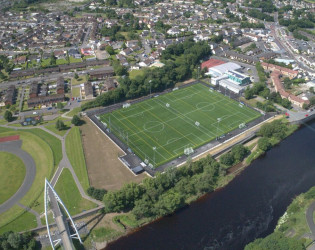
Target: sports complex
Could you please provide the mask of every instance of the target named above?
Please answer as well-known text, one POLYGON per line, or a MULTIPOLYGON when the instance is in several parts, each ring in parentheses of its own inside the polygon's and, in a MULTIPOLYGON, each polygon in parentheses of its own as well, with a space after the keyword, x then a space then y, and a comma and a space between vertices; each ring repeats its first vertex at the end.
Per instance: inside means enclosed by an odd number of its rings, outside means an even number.
POLYGON ((201 83, 197 83, 192 85, 178 89, 177 87, 169 93, 157 96, 153 98, 133 104, 124 104, 122 108, 116 109, 98 116, 99 120, 106 126, 107 133, 113 134, 121 141, 146 164, 154 168, 166 163, 177 157, 185 154, 189 155, 197 148, 217 138, 221 137, 235 129, 245 127, 245 125, 261 116, 261 114, 237 101, 226 96, 201 83))

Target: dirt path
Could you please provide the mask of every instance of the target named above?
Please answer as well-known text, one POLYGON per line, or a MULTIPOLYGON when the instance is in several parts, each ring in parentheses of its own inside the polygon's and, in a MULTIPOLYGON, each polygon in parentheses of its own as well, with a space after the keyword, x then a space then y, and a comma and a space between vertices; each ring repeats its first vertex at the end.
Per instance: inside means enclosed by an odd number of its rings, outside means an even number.
POLYGON ((89 178, 91 186, 98 188, 104 188, 107 190, 116 190, 121 188, 125 183, 135 182, 140 183, 147 175, 143 173, 137 176, 133 175, 120 161, 118 158, 118 155, 123 155, 123 151, 116 147, 116 145, 111 142, 98 128, 87 119, 84 119, 86 123, 82 126, 80 128, 82 132, 82 138, 83 144, 86 160, 89 178))

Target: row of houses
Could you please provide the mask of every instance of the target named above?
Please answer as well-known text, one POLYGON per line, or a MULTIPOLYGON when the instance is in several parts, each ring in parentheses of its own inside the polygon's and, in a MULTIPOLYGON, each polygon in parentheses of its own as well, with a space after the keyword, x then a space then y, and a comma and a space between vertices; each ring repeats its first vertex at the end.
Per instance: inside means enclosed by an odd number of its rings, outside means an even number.
POLYGON ((305 100, 299 97, 289 93, 285 91, 285 90, 281 81, 281 79, 282 73, 276 70, 272 72, 270 76, 273 84, 275 88, 276 92, 277 92, 280 94, 281 98, 286 98, 292 103, 302 108, 304 104, 309 104, 309 100, 305 100))
POLYGON ((28 106, 32 108, 38 106, 47 106, 56 103, 64 101, 65 97, 65 82, 63 77, 61 77, 57 79, 56 86, 56 94, 49 95, 48 92, 48 85, 39 85, 38 83, 34 82, 30 85, 29 94, 29 98, 27 102, 28 106))
POLYGON ((62 72, 66 72, 77 69, 82 69, 87 67, 98 66, 109 66, 110 62, 107 60, 95 60, 93 61, 87 61, 76 63, 60 65, 55 67, 51 67, 42 69, 34 69, 20 70, 12 71, 10 75, 10 78, 16 78, 23 77, 32 76, 36 74, 38 75, 48 73, 62 72))
POLYGON ((274 86, 276 91, 280 94, 281 98, 286 98, 294 104, 302 108, 304 104, 309 104, 309 101, 301 98, 292 94, 287 92, 284 88, 284 87, 281 81, 281 78, 283 75, 288 77, 291 79, 297 77, 297 76, 299 72, 295 70, 292 70, 287 68, 272 64, 270 64, 263 62, 261 64, 265 71, 266 70, 271 71, 270 77, 274 86))
POLYGON ((276 71, 282 73, 282 74, 287 76, 291 79, 297 77, 298 73, 299 73, 298 71, 287 68, 272 64, 263 62, 262 61, 261 66, 265 69, 263 70, 276 71))
POLYGON ((1 106, 8 105, 13 105, 15 103, 16 93, 16 89, 14 85, 10 85, 6 91, 6 92, 1 103, 1 106))

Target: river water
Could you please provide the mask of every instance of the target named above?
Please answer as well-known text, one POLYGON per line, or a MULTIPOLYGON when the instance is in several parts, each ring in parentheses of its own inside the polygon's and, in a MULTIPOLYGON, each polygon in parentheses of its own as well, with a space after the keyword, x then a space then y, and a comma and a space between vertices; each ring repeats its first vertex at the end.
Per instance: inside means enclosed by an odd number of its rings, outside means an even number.
POLYGON ((117 249, 121 250, 132 249, 208 249, 229 249, 234 250, 243 249, 246 244, 258 237, 263 237, 273 232, 278 220, 284 213, 287 207, 295 196, 307 190, 315 185, 315 121, 304 126, 267 153, 264 157, 257 160, 225 187, 218 191, 207 195, 201 199, 171 216, 166 217, 147 225, 132 233, 110 244, 106 249, 117 249))

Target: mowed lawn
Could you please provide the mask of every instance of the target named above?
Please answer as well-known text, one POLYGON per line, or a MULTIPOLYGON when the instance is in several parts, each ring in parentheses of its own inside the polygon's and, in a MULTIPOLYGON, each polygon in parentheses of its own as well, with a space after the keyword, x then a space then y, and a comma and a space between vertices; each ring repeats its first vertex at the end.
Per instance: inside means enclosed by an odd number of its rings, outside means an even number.
POLYGON ((109 128, 113 133, 127 144, 142 160, 146 159, 156 167, 171 160, 183 154, 186 148, 197 148, 210 141, 239 127, 240 124, 249 122, 259 117, 260 113, 245 106, 201 84, 197 84, 145 101, 115 111, 101 116, 101 120, 106 123, 109 128))
MULTIPOLYGON (((43 197, 44 184, 45 178, 51 179, 55 169, 54 164, 53 153, 51 147, 41 138, 32 133, 25 131, 13 131, 12 129, 0 128, 0 137, 4 136, 15 135, 19 134, 22 141, 22 149, 31 155, 35 162, 36 166, 36 175, 33 183, 30 189, 27 193, 19 202, 24 205, 29 207, 41 214, 44 210, 43 197)), ((4 226, 9 226, 13 223, 17 223, 15 219, 21 216, 21 211, 25 211, 20 209, 11 208, 7 212, 0 214, 0 229, 4 226)), ((29 226, 26 221, 23 225, 23 220, 19 220, 20 225, 15 228, 22 228, 20 231, 25 227, 25 231, 29 226)))
POLYGON ((89 182, 87 170, 85 160, 82 144, 80 131, 78 127, 73 127, 69 133, 66 138, 66 152, 72 166, 79 180, 85 191, 89 188, 89 182))
POLYGON ((38 136, 42 139, 49 145, 52 150, 54 159, 54 165, 57 166, 62 158, 62 148, 61 141, 56 137, 40 129, 36 128, 37 129, 32 129, 26 130, 38 136))
POLYGON ((71 215, 75 215, 80 213, 84 211, 84 210, 88 210, 96 207, 96 204, 93 203, 88 200, 84 199, 81 195, 76 185, 71 173, 69 169, 63 169, 62 173, 61 174, 55 187, 55 189, 58 194, 64 203, 66 207, 71 215))
POLYGON ((7 200, 17 191, 22 184, 25 176, 26 172, 25 166, 23 162, 20 158, 13 154, 5 152, 0 152, 0 160, 1 158, 0 165, 0 178, 0 204, 4 203, 7 200))
POLYGON ((24 231, 37 227, 36 216, 29 212, 26 212, 24 209, 17 205, 14 205, 12 208, 1 214, 0 221, 0 234, 2 234, 9 231, 19 232, 24 231), (11 218, 10 222, 6 224, 2 224, 1 218, 9 219, 11 218))

